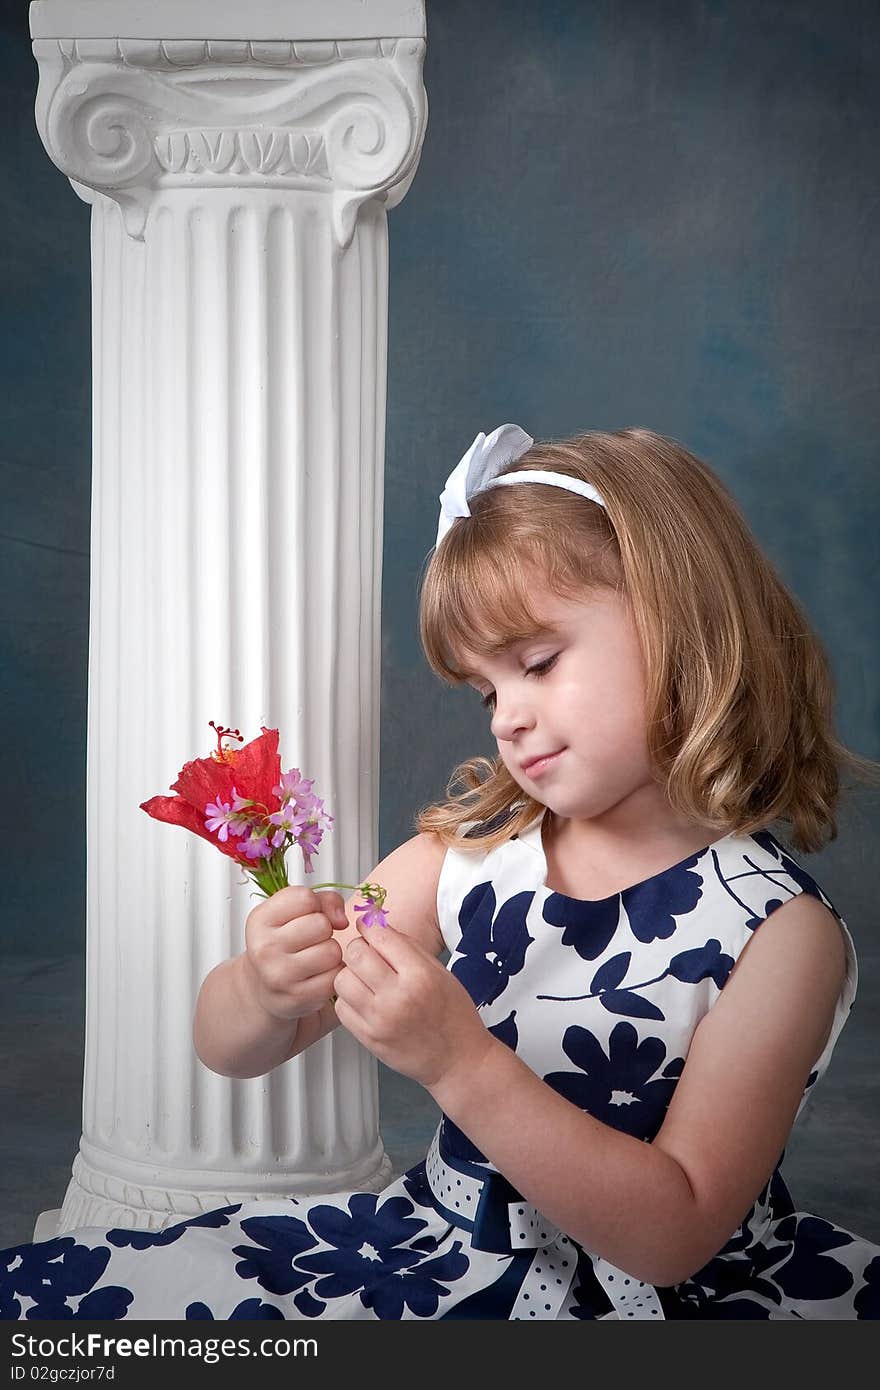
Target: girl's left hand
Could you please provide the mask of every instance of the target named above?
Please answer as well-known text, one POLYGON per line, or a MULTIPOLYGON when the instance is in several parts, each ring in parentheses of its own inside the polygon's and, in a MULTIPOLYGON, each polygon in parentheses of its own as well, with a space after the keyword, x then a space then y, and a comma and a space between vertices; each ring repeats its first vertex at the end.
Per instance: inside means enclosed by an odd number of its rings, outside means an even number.
POLYGON ((474 1064, 494 1040, 478 1016, 473 1000, 459 981, 414 939, 389 927, 361 928, 361 939, 352 941, 345 950, 344 964, 334 981, 337 1019, 374 1055, 393 1070, 410 1077, 429 1090, 444 1078, 474 1064))

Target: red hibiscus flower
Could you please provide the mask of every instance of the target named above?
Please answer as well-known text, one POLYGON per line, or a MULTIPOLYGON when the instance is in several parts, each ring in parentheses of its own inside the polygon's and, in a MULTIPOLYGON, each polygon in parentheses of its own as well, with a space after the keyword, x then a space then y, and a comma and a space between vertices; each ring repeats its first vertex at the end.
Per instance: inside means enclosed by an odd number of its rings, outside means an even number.
MULTIPOLYGON (((278 750, 279 730, 262 727, 260 736, 242 748, 223 746, 224 737, 242 740, 240 731, 210 723, 217 733, 217 748, 208 757, 187 761, 171 789, 177 796, 155 796, 139 805, 150 817, 191 830, 243 866, 266 897, 289 885, 284 856, 293 843, 301 849, 306 873, 313 872, 311 858, 334 818, 326 813, 322 800, 312 791, 313 781, 302 776, 297 767, 282 773, 278 750)), ((355 910, 364 913, 363 925, 387 925, 387 914, 383 906, 387 892, 379 885, 365 884, 357 886, 367 900, 355 910)), ((314 887, 356 888, 350 884, 324 883, 314 887)))
MULTIPOLYGON (((186 762, 172 788, 177 796, 154 796, 140 805, 154 819, 184 827, 211 843, 223 853, 243 864, 251 865, 254 859, 244 852, 240 833, 222 837, 207 827, 209 806, 231 805, 236 792, 240 801, 253 802, 253 813, 263 812, 262 820, 282 809, 278 790, 281 778, 281 763, 278 751, 279 730, 262 727, 260 736, 241 748, 223 747, 223 736, 241 737, 239 731, 219 727, 210 721, 217 732, 217 749, 208 756, 186 762)), ((252 814, 252 823, 261 817, 252 814)))

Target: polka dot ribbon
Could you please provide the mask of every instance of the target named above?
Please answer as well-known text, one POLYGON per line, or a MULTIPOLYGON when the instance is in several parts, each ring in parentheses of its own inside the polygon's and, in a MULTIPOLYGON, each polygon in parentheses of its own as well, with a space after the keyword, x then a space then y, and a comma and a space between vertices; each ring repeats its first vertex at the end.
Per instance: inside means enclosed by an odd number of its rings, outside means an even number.
MULTIPOLYGON (((511 1252, 531 1249, 535 1252, 510 1314, 510 1320, 556 1320, 569 1295, 577 1265, 577 1250, 569 1238, 529 1203, 520 1201, 507 1204, 511 1252)), ((484 1184, 470 1173, 446 1161, 439 1152, 439 1125, 431 1143, 426 1162, 426 1176, 433 1196, 453 1222, 471 1229, 484 1184)), ((595 1275, 613 1306, 613 1311, 602 1316, 623 1319, 663 1320, 664 1314, 656 1289, 619 1269, 597 1255, 587 1252, 591 1261, 595 1275)))

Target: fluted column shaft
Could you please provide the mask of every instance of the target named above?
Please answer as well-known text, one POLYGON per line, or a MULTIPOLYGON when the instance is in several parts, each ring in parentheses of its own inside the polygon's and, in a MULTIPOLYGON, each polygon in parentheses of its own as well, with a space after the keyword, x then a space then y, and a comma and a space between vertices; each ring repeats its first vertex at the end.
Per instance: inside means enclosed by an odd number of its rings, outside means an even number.
MULTIPOLYGON (((322 45, 223 45, 37 39, 41 72, 38 123, 48 150, 93 206, 93 459, 87 785, 87 1018, 82 1137, 58 1230, 89 1224, 158 1228, 176 1218, 247 1197, 379 1187, 391 1172, 379 1135, 376 1061, 342 1028, 269 1076, 242 1082, 216 1076, 197 1060, 191 1042, 192 1011, 200 983, 213 965, 243 949, 245 917, 257 900, 241 869, 194 836, 146 818, 138 803, 166 791, 181 765, 214 746, 211 718, 255 738, 261 725, 280 728, 282 766, 303 768, 335 818, 311 879, 357 881, 377 862, 380 610, 387 303, 387 205, 401 197, 413 175, 424 128, 420 39, 391 39, 322 45)), ((294 851, 288 857, 292 881, 307 881, 294 851)))

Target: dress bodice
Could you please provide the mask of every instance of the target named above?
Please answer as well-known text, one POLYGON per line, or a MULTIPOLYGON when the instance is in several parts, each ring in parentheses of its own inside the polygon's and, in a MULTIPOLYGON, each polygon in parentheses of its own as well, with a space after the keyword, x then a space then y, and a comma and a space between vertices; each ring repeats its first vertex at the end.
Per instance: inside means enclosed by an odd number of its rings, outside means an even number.
MULTIPOLYGON (((441 869, 437 898, 439 925, 450 956, 447 967, 470 992, 490 1032, 513 1049, 549 1085, 600 1120, 637 1137, 651 1141, 660 1129, 698 1024, 714 1004, 749 939, 787 899, 806 891, 826 904, 839 922, 846 949, 846 974, 828 1040, 805 1085, 797 1115, 801 1114, 827 1065, 856 995, 857 957, 848 928, 820 887, 769 831, 730 834, 620 892, 599 900, 578 899, 549 889, 540 822, 488 852, 476 848, 448 849, 441 869)), ((446 1119, 446 1140, 471 1161, 486 1161, 446 1119)))

